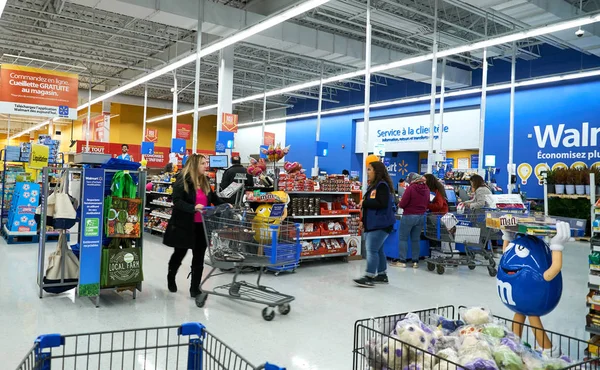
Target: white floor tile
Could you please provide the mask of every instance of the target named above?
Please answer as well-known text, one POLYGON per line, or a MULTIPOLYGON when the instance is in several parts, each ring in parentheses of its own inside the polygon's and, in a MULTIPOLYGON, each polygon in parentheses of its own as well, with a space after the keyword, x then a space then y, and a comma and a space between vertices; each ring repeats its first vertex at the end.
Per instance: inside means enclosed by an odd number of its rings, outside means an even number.
MULTIPOLYGON (((200 321, 214 334, 255 364, 267 361, 295 370, 350 369, 352 364, 353 324, 358 319, 450 304, 459 305, 485 305, 501 316, 512 317, 510 311, 503 306, 496 294, 496 279, 489 277, 486 269, 450 269, 442 276, 427 271, 424 267, 417 271, 389 267, 391 284, 370 289, 356 288, 350 280, 362 274, 364 261, 346 263, 335 261, 304 264, 296 273, 265 277, 264 283, 296 297, 289 316, 277 315, 273 322, 265 322, 260 315, 263 307, 218 297, 210 297, 204 309, 197 308, 188 294, 189 282, 186 278, 192 255, 187 256, 178 276, 179 293, 169 293, 166 288, 167 261, 172 250, 162 245, 157 237, 148 237, 144 257, 144 289, 134 301, 130 293, 109 293, 102 295, 100 308, 96 308, 89 299, 75 297, 73 292, 57 296, 46 295, 40 301, 36 283, 37 245, 9 245, 0 241, 0 324, 4 332, 0 339, 0 353, 6 368, 13 369, 31 347, 33 341, 38 334, 56 332, 65 334, 169 325, 175 325, 188 321, 200 321)), ((564 286, 562 301, 555 311, 543 319, 548 329, 585 339, 584 334, 588 243, 572 243, 565 249, 564 286)), ((231 275, 218 277, 214 282, 227 283, 231 275)))

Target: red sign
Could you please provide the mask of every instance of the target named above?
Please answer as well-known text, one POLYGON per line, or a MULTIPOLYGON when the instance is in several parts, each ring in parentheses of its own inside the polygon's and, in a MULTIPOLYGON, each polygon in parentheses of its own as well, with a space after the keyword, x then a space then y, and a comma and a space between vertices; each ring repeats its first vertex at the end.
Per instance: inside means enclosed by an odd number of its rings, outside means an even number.
POLYGON ((110 123, 110 113, 102 113, 102 114, 91 118, 90 129, 92 133, 92 140, 94 141, 107 142, 108 140, 107 134, 108 132, 106 125, 110 123))
POLYGON ((222 116, 222 131, 229 132, 237 133, 238 131, 238 115, 229 113, 223 113, 222 116))
POLYGON ((146 128, 145 137, 144 141, 149 142, 154 142, 154 143, 158 141, 158 129, 148 128, 146 128))
POLYGON ((188 140, 190 139, 191 135, 192 126, 188 124, 183 124, 177 123, 176 132, 176 138, 188 140))
POLYGON ((268 132, 264 132, 264 145, 275 145, 275 133, 268 132))

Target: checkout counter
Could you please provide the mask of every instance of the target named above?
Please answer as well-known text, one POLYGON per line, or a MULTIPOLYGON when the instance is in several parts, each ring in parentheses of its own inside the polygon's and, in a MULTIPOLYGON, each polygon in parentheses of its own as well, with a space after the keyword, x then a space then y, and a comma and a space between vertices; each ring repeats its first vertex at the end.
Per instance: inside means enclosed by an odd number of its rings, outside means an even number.
MULTIPOLYGON (((386 240, 384 244, 384 252, 388 258, 399 259, 399 231, 400 225, 402 221, 402 215, 396 215, 396 222, 392 231, 386 240)), ((420 257, 429 257, 430 254, 429 241, 425 239, 420 239, 420 257)), ((409 246, 407 255, 407 259, 412 259, 412 252, 409 246)), ((410 246, 411 240, 409 235, 409 244, 410 246)))

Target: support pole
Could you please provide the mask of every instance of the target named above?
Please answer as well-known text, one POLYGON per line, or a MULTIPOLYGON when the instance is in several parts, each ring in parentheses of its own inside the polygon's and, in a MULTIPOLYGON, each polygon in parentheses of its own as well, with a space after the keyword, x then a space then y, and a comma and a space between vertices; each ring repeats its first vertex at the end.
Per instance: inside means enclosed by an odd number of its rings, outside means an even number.
POLYGON ((9 136, 10 138, 10 132, 11 116, 12 115, 8 114, 7 125, 7 137, 6 146, 8 146, 10 145, 10 141, 9 136))
MULTIPOLYGON (((318 108, 317 115, 316 138, 316 142, 320 141, 321 118, 322 107, 323 91, 323 86, 324 64, 322 60, 321 65, 321 73, 319 87, 319 93, 318 108)), ((314 170, 318 175, 319 163, 319 156, 315 154, 314 166, 314 170)))
POLYGON ((143 123, 142 138, 142 142, 146 141, 145 140, 146 127, 147 123, 146 124, 147 116, 147 105, 148 93, 147 84, 145 85, 144 94, 144 99, 143 118, 143 123))
POLYGON ((487 48, 483 48, 483 61, 482 84, 482 91, 480 109, 479 141, 479 153, 478 170, 482 170, 484 163, 484 149, 485 127, 486 114, 487 94, 487 85, 488 69, 487 52, 487 48))
POLYGON ((442 59, 441 82, 440 100, 439 127, 439 150, 442 151, 443 149, 443 143, 444 119, 444 113, 445 91, 445 80, 446 62, 446 58, 442 59))
POLYGON ((178 87, 176 73, 177 72, 173 71, 174 84, 173 91, 173 98, 172 96, 173 102, 172 123, 172 135, 171 139, 176 138, 177 121, 178 101, 178 87))
POLYGON ((92 99, 92 78, 91 73, 89 79, 88 100, 87 122, 86 132, 85 135, 86 143, 86 147, 84 151, 85 152, 89 152, 89 135, 90 131, 91 111, 91 105, 90 103, 92 99))
POLYGON ((264 73, 263 94, 263 99, 262 120, 262 134, 261 139, 262 145, 265 145, 265 139, 264 141, 265 135, 266 118, 267 100, 267 94, 266 96, 267 90, 267 64, 265 64, 264 69, 264 73))
POLYGON ((429 135, 428 155, 427 166, 427 172, 431 174, 434 160, 434 136, 436 99, 437 79, 437 51, 438 47, 437 32, 438 10, 438 0, 434 0, 435 4, 435 12, 433 36, 433 50, 431 84, 430 116, 429 135))
POLYGON ((202 45, 202 28, 204 16, 204 4, 205 0, 199 0, 198 19, 197 33, 196 54, 197 55, 196 62, 195 79, 194 102, 193 129, 192 136, 193 134, 192 143, 192 153, 196 153, 197 147, 198 136, 199 114, 198 108, 199 108, 200 81, 201 67, 201 61, 200 52, 202 45))
POLYGON ((365 88, 364 111, 363 144, 362 184, 363 192, 368 188, 367 174, 366 159, 369 153, 369 127, 370 105, 370 92, 371 70, 371 45, 372 37, 371 14, 371 1, 367 0, 366 19, 366 29, 365 72, 365 88))
MULTIPOLYGON (((515 90, 516 59, 516 43, 513 41, 512 50, 511 80, 510 95, 510 106, 509 129, 509 142, 508 165, 510 169, 513 166, 514 134, 514 112, 515 90)), ((511 174, 509 171, 508 176, 508 184, 507 188, 510 195, 513 190, 513 185, 511 182, 511 174)))

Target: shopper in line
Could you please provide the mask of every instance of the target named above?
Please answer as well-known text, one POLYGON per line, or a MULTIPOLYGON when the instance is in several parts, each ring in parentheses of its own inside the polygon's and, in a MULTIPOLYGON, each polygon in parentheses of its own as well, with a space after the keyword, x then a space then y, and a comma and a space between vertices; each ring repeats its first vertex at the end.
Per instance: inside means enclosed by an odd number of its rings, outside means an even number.
POLYGON ((405 191, 407 186, 406 182, 404 178, 401 178, 398 183, 398 186, 397 191, 399 198, 400 196, 401 198, 405 191))
POLYGON ((408 241, 409 235, 411 240, 411 256, 413 268, 419 268, 420 246, 420 235, 423 228, 424 219, 424 215, 427 211, 430 200, 430 191, 426 184, 426 179, 422 176, 413 172, 407 176, 408 187, 404 193, 400 202, 399 207, 403 209, 403 214, 399 230, 399 249, 400 261, 394 265, 401 267, 407 267, 408 259, 408 241))
POLYGON ((223 203, 211 189, 208 177, 206 175, 207 162, 206 157, 200 154, 191 154, 186 165, 178 176, 173 186, 173 212, 165 232, 163 241, 165 245, 175 248, 169 261, 167 279, 169 292, 177 292, 176 274, 188 250, 191 249, 193 254, 191 269, 191 279, 190 294, 193 298, 200 293, 200 285, 203 271, 205 254, 207 245, 201 212, 207 205, 218 205, 223 203))
POLYGON ((444 214, 448 213, 448 208, 447 197, 445 189, 443 184, 432 174, 425 174, 426 184, 431 192, 434 196, 433 201, 432 199, 428 206, 428 210, 433 213, 440 214, 444 214))
POLYGON ((387 259, 383 249, 384 242, 393 229, 395 222, 395 207, 393 192, 393 184, 384 164, 378 161, 367 164, 368 187, 363 199, 359 205, 363 210, 363 215, 362 222, 365 233, 367 257, 367 267, 365 276, 353 281, 358 285, 362 287, 373 287, 375 283, 388 283, 387 270, 387 259))
MULTIPOLYGON (((224 173, 222 179, 220 188, 222 192, 224 190, 233 183, 237 182, 236 175, 240 174, 245 176, 244 185, 248 189, 254 187, 254 181, 252 176, 248 174, 246 168, 241 165, 241 160, 239 156, 233 156, 231 159, 232 165, 224 173)), ((236 197, 235 195, 225 201, 231 204, 235 203, 236 197)))
POLYGON ((473 198, 471 200, 464 202, 465 208, 468 208, 472 210, 480 209, 486 206, 488 196, 492 194, 490 190, 487 186, 483 178, 479 175, 473 175, 470 179, 471 187, 474 194, 473 198))

